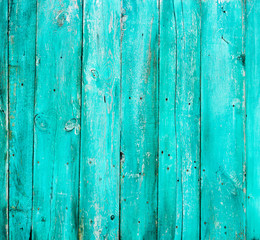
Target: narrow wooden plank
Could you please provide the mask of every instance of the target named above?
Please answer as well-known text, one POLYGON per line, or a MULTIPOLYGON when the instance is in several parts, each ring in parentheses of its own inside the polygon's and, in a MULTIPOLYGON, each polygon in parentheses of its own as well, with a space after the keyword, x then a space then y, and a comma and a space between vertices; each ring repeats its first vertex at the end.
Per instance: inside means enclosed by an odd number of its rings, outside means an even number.
POLYGON ((246 210, 247 218, 247 239, 260 239, 260 230, 259 226, 260 212, 260 161, 259 163, 260 152, 259 148, 260 144, 260 130, 259 126, 260 116, 260 105, 259 100, 260 88, 259 75, 260 60, 259 56, 260 52, 260 31, 259 27, 260 21, 260 1, 247 0, 246 13, 247 18, 246 29, 246 86, 247 89, 246 94, 246 110, 247 114, 246 131, 246 147, 247 155, 246 153, 247 169, 246 177, 247 183, 247 206, 246 210))
POLYGON ((35 72, 35 49, 36 27, 36 1, 32 0, 28 1, 19 1, 10 1, 9 24, 10 27, 9 32, 9 109, 10 119, 9 128, 10 132, 9 149, 10 158, 9 163, 9 235, 10 239, 30 239, 32 224, 32 173, 33 151, 33 131, 34 109, 34 94, 35 72))
POLYGON ((243 39, 244 37, 243 21, 244 7, 243 1, 211 0, 202 2, 202 67, 201 71, 202 91, 202 148, 201 152, 202 156, 202 192, 201 213, 202 239, 245 239, 245 217, 244 200, 245 194, 243 190, 244 180, 244 161, 245 157, 244 146, 244 123, 245 109, 244 90, 245 80, 243 39))
POLYGON ((200 0, 193 0, 187 1, 179 0, 175 2, 175 7, 177 27, 177 77, 176 108, 176 123, 177 145, 177 177, 181 182, 177 182, 179 187, 178 192, 179 194, 181 189, 181 196, 177 196, 178 203, 177 212, 177 217, 179 214, 183 217, 177 218, 176 239, 199 239, 200 229, 200 181, 198 181, 200 177, 200 47, 201 21, 200 0))
POLYGON ((158 3, 153 0, 140 1, 128 0, 122 0, 122 112, 121 147, 121 205, 120 234, 122 239, 155 239, 157 234, 157 186, 158 164, 158 20, 159 12, 158 3))
POLYGON ((8 1, 4 0, 0 0, 0 62, 0 116, 0 183, 1 187, 0 198, 0 239, 3 240, 8 238, 8 1))
POLYGON ((117 239, 119 231, 119 188, 120 144, 119 108, 120 100, 120 1, 113 0, 109 1, 99 1, 92 0, 84 2, 83 66, 82 105, 82 120, 80 178, 80 239, 117 239))
POLYGON ((176 224, 178 216, 177 215, 177 186, 181 187, 181 179, 177 179, 177 145, 176 122, 177 72, 177 24, 175 4, 175 1, 162 0, 160 6, 160 56, 159 69, 160 73, 159 82, 159 157, 158 188, 158 239, 175 239, 175 230, 180 230, 175 227, 181 227, 176 224))
POLYGON ((81 82, 82 19, 82 4, 81 0, 76 0, 48 1, 38 0, 37 7, 37 52, 36 77, 35 134, 34 161, 33 236, 34 239, 77 239, 78 233, 78 194, 79 172, 80 127, 81 82))
POLYGON ((188 1, 177 0, 173 1, 161 1, 160 34, 160 124, 159 128, 160 134, 159 188, 159 238, 192 239, 199 239, 200 229, 200 117, 200 15, 200 1, 196 0, 188 1))

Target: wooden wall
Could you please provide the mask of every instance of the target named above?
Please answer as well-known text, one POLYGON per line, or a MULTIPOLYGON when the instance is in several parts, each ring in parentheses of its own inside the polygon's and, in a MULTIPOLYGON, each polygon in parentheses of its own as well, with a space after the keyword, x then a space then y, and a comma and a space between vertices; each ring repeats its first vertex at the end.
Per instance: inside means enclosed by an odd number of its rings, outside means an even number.
POLYGON ((260 239, 260 42, 260 1, 255 0, 17 0, 0 0, 0 213, 0 239, 168 239, 194 240, 199 239, 242 239, 255 240, 260 239))

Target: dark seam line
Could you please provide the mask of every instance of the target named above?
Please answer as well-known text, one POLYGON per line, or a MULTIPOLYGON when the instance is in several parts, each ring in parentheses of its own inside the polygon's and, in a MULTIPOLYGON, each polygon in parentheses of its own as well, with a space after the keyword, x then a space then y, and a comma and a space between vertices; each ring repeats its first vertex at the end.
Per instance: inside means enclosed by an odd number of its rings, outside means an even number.
POLYGON ((33 117, 33 148, 32 155, 33 153, 32 160, 32 203, 31 222, 31 235, 29 236, 32 236, 33 224, 33 220, 34 202, 34 167, 35 153, 34 149, 35 145, 35 123, 34 125, 35 119, 35 115, 36 97, 37 79, 37 36, 38 10, 38 1, 36 0, 36 7, 35 11, 36 17, 35 16, 36 21, 35 26, 35 67, 34 86, 34 98, 33 117))
POLYGON ((199 121, 200 127, 200 137, 199 135, 200 141, 199 157, 200 159, 199 176, 199 239, 201 239, 201 202, 202 195, 201 190, 201 171, 202 159, 201 155, 202 137, 202 131, 201 133, 202 127, 201 128, 202 118, 202 89, 201 80, 202 74, 201 76, 202 68, 202 9, 201 0, 200 3, 200 123, 199 121))
POLYGON ((9 190, 10 184, 10 177, 9 170, 10 166, 9 147, 10 135, 9 137, 10 129, 10 122, 9 124, 10 114, 9 112, 10 108, 10 101, 9 97, 10 85, 9 87, 10 81, 10 70, 9 63, 10 65, 9 58, 9 52, 10 48, 9 44, 10 26, 10 9, 11 5, 9 0, 7 6, 7 16, 8 20, 7 27, 7 37, 8 35, 7 42, 7 86, 7 121, 6 125, 7 129, 7 144, 6 142, 7 148, 6 152, 7 160, 7 199, 8 197, 7 204, 7 239, 9 239, 10 225, 9 210, 10 198, 9 200, 10 188, 9 190))
POLYGON ((81 37, 81 57, 80 82, 80 125, 79 147, 79 160, 78 179, 78 231, 77 236, 78 234, 78 239, 81 239, 80 218, 80 191, 81 173, 80 175, 81 171, 80 165, 81 167, 82 151, 82 146, 81 148, 82 140, 82 116, 83 97, 83 62, 84 58, 83 56, 84 50, 83 52, 84 44, 84 0, 82 0, 82 14, 81 37))
POLYGON ((159 197, 159 172, 160 160, 159 162, 160 157, 159 153, 160 149, 160 16, 161 18, 160 11, 160 1, 157 2, 158 6, 158 54, 157 52, 158 56, 157 55, 158 60, 157 79, 158 79, 157 86, 158 90, 157 95, 158 113, 157 120, 158 124, 157 139, 157 162, 157 203, 157 214, 156 235, 156 239, 159 239, 159 197))
MULTIPOLYGON (((246 173, 247 169, 247 159, 246 142, 247 122, 247 109, 246 92, 247 88, 246 73, 246 64, 243 68, 245 72, 245 76, 243 80, 245 86, 243 92, 244 90, 244 97, 245 101, 244 105, 245 105, 244 113, 244 117, 243 122, 244 122, 243 126, 244 136, 244 160, 242 163, 243 178, 244 182, 244 186, 246 191, 244 195, 244 200, 245 204, 244 208, 247 209, 247 177, 246 173)), ((242 47, 245 58, 246 60, 246 50, 247 36, 246 31, 247 23, 247 19, 246 15, 247 11, 246 5, 247 6, 246 2, 248 2, 245 0, 241 0, 242 8, 242 47)), ((247 239, 247 214, 245 214, 245 218, 244 223, 245 224, 244 231, 245 231, 244 234, 245 239, 247 239)))
POLYGON ((121 163, 123 155, 121 151, 122 151, 122 50, 123 32, 123 0, 121 0, 120 7, 120 61, 120 93, 119 110, 119 114, 120 120, 119 124, 120 128, 119 145, 120 143, 119 150, 119 193, 119 215, 119 219, 118 234, 119 234, 118 238, 121 239, 121 197, 122 185, 121 183, 122 163, 121 163))

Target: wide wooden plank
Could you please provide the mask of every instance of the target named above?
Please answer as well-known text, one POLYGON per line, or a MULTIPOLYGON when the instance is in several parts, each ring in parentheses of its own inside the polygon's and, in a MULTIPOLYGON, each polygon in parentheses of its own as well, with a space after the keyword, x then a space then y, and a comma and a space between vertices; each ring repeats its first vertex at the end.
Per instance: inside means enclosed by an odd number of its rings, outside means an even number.
POLYGON ((78 195, 79 173, 80 126, 81 82, 82 21, 82 4, 81 0, 77 0, 71 1, 67 0, 57 1, 52 0, 48 1, 37 0, 37 47, 35 113, 34 166, 33 207, 33 239, 77 239, 78 233, 78 195))
POLYGON ((10 120, 9 127, 10 132, 9 149, 10 156, 9 165, 9 235, 10 239, 29 239, 31 234, 32 224, 32 173, 33 151, 33 132, 34 110, 34 94, 35 72, 35 49, 36 27, 36 1, 32 0, 28 1, 23 1, 19 0, 10 2, 9 21, 9 111, 9 116, 10 120))
POLYGON ((119 105, 120 103, 120 1, 113 0, 109 1, 101 1, 91 0, 89 1, 84 1, 84 21, 83 44, 83 72, 82 95, 81 148, 80 177, 80 239, 117 239, 119 231, 119 188, 120 144, 119 105))
POLYGON ((0 184, 1 188, 0 195, 0 239, 3 240, 8 238, 8 1, 4 0, 0 0, 0 93, 1 91, 0 98, 0 184))
POLYGON ((122 44, 122 105, 121 148, 121 188, 120 235, 122 239, 155 239, 157 234, 157 186, 158 164, 158 22, 159 10, 157 1, 151 0, 142 1, 126 0, 122 0, 122 44))
POLYGON ((259 148, 260 144, 260 129, 259 125, 260 119, 260 104, 259 100, 260 88, 260 75, 259 71, 260 63, 260 31, 259 27, 260 21, 260 1, 247 0, 246 13, 247 18, 246 29, 246 86, 246 109, 247 113, 246 132, 246 151, 247 171, 246 175, 247 185, 247 206, 246 210, 247 218, 246 224, 247 228, 247 239, 260 239, 260 230, 259 226, 260 216, 260 164, 259 160, 260 156, 260 152, 259 148))
POLYGON ((201 239, 245 239, 245 194, 243 190, 244 182, 245 147, 244 138, 245 104, 244 88, 245 84, 245 74, 244 65, 245 61, 244 48, 244 5, 243 1, 229 0, 210 0, 206 1, 202 1, 202 64, 201 68, 202 102, 202 146, 201 151, 202 157, 201 162, 202 174, 201 231, 201 239))

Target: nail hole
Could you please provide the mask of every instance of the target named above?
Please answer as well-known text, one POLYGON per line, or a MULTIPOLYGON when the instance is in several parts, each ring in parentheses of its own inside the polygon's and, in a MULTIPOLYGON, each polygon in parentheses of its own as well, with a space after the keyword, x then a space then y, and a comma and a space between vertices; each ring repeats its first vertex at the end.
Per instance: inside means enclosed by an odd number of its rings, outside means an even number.
POLYGON ((166 101, 168 101, 168 98, 166 98, 166 101))
POLYGON ((53 89, 54 92, 57 90, 53 89))
POLYGON ((167 167, 167 170, 169 170, 169 167, 167 167))
POLYGON ((128 98, 131 99, 131 97, 128 98))
POLYGON ((23 83, 21 83, 21 86, 23 86, 23 83))
POLYGON ((170 154, 167 155, 170 156, 170 154))
POLYGON ((110 220, 112 220, 116 219, 115 218, 114 214, 113 216, 112 214, 110 218, 112 219, 110 220))
POLYGON ((163 154, 163 151, 160 152, 163 154))

